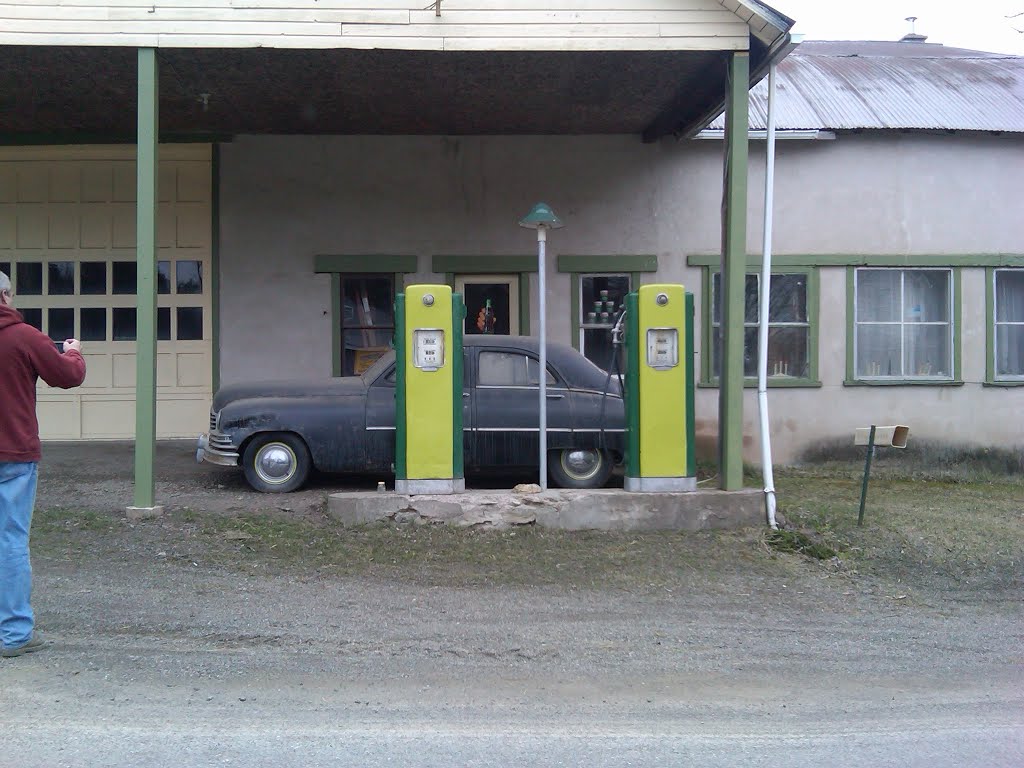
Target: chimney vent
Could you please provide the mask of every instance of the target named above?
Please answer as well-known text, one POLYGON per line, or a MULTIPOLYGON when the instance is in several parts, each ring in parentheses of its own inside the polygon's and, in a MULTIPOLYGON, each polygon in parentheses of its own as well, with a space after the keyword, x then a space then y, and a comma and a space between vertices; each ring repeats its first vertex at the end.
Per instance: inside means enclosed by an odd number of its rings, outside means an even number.
POLYGON ((915 23, 919 17, 913 16, 904 18, 907 21, 911 23, 911 31, 901 38, 900 42, 919 43, 925 42, 927 40, 927 36, 916 33, 915 28, 915 23))

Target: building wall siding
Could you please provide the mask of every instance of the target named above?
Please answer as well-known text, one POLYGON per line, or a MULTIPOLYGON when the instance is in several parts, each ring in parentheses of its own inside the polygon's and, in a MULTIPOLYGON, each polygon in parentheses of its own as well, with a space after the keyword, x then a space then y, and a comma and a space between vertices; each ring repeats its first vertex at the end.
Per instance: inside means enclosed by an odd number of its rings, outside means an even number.
MULTIPOLYGON (((716 253, 720 245, 721 144, 703 141, 643 145, 633 137, 241 137, 221 147, 222 382, 269 377, 269 368, 299 376, 331 375, 331 278, 312 271, 315 254, 406 254, 418 257, 418 269, 406 282, 445 280, 430 270, 432 255, 535 255, 536 237, 516 224, 537 200, 548 202, 567 224, 548 237, 549 340, 570 342, 569 275, 556 272, 557 254, 657 254, 660 272, 644 274, 643 281, 683 282, 695 295, 699 324, 703 269, 686 265, 689 254, 716 253)), ((1019 169, 1024 163, 1024 141, 1007 137, 848 137, 832 142, 781 142, 777 166, 775 254, 964 254, 1024 253, 1024 220, 1015 215, 1019 169)), ((914 436, 1011 446, 1022 443, 1017 415, 1024 406, 1024 389, 985 388, 985 305, 983 268, 963 268, 962 387, 847 387, 846 376, 846 267, 821 267, 819 389, 771 390, 771 420, 777 460, 790 461, 815 440, 847 436, 866 419, 911 424, 914 436), (969 414, 972 431, 962 429, 969 414)), ((754 144, 751 159, 748 251, 760 250, 764 144, 754 144)), ((697 432, 709 439, 716 434, 718 389, 702 387, 697 394, 697 432)), ((746 392, 744 430, 749 460, 757 459, 756 393, 746 392)), ((535 329, 537 301, 535 275, 530 284, 535 329)))
POLYGON ((0 7, 0 44, 37 45, 113 45, 147 47, 375 48, 425 50, 747 50, 750 30, 745 20, 715 0, 516 0, 441 0, 441 14, 415 0, 159 0, 143 4, 135 0, 12 0, 0 7))

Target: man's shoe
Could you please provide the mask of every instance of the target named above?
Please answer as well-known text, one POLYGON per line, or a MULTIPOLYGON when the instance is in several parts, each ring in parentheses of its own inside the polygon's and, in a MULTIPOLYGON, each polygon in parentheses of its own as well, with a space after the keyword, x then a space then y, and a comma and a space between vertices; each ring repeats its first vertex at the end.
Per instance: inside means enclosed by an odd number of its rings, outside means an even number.
POLYGON ((20 646, 13 648, 4 647, 0 655, 4 658, 11 658, 38 651, 46 647, 49 644, 41 638, 33 637, 26 643, 20 646))

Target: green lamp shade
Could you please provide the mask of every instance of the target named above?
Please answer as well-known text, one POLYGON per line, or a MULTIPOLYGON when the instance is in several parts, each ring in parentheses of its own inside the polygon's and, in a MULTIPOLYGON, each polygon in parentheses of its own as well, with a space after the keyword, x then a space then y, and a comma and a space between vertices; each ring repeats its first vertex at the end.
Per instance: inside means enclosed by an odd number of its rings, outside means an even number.
POLYGON ((554 229, 564 226, 562 220, 558 218, 547 204, 543 203, 537 203, 525 217, 519 221, 519 225, 526 228, 536 229, 543 227, 554 229))

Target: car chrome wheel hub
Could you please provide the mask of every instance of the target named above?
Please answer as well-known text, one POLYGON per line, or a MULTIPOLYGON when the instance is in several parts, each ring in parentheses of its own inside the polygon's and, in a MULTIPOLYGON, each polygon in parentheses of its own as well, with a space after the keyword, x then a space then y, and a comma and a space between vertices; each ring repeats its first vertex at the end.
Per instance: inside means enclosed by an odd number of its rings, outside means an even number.
POLYGON ((287 482, 294 474, 297 468, 297 459, 293 451, 288 446, 278 443, 272 443, 265 446, 258 452, 254 462, 256 473, 265 483, 278 485, 287 482))
POLYGON ((562 457, 562 465, 564 470, 572 476, 580 479, 588 477, 597 472, 601 464, 601 454, 595 450, 572 450, 563 452, 562 457))

